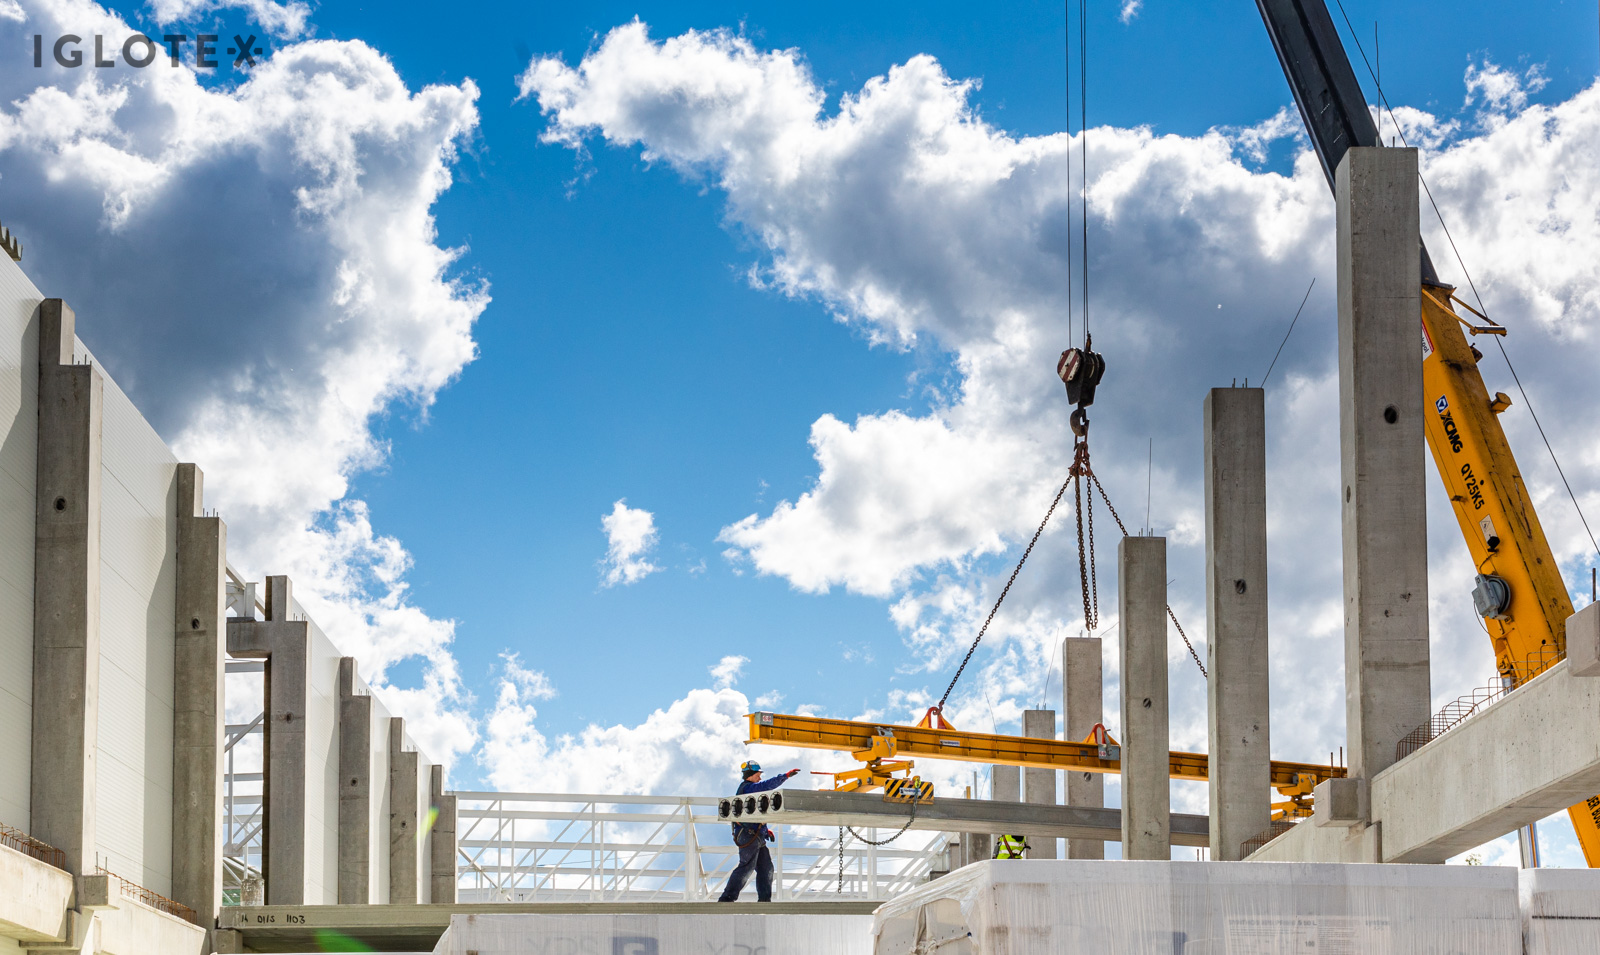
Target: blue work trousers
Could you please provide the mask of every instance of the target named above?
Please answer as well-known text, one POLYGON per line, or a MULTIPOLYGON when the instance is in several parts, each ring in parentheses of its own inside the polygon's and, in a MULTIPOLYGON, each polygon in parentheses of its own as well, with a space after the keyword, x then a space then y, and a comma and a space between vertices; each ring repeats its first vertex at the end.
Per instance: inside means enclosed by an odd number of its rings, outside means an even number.
POLYGON ((730 875, 728 882, 718 901, 723 902, 735 902, 744 888, 753 868, 756 878, 757 897, 760 902, 771 901, 774 868, 769 850, 764 839, 757 836, 750 845, 740 848, 738 865, 730 875))

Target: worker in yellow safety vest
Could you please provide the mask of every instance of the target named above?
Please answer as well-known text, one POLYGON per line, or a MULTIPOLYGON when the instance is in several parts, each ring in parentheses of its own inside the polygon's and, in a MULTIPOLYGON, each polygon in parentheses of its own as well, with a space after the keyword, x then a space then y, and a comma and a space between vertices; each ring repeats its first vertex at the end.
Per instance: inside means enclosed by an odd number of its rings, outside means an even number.
POLYGON ((1026 842, 1025 837, 1014 835, 1000 835, 997 840, 996 859, 1025 859, 1024 853, 1031 848, 1026 842))

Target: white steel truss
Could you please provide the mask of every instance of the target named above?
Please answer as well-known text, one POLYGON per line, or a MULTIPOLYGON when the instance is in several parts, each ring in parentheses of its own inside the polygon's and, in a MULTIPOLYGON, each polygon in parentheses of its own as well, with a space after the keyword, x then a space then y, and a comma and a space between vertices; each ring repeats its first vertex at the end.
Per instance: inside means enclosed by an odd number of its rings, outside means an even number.
MULTIPOLYGON (((716 899, 738 860, 728 823, 718 819, 716 797, 474 792, 458 792, 459 897, 462 902, 701 901, 716 899)), ((943 833, 907 832, 889 846, 870 845, 891 832, 867 829, 859 838, 845 832, 830 827, 775 826, 771 852, 775 869, 773 898, 777 901, 882 900, 924 883, 932 870, 943 868, 950 837, 943 833)), ((744 892, 754 894, 753 877, 744 892)))

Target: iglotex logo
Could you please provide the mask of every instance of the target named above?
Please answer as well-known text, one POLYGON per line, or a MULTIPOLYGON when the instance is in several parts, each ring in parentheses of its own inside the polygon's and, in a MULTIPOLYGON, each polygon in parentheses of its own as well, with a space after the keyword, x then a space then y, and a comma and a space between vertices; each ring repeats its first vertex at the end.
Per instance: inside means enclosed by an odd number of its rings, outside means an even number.
MULTIPOLYGON (((185 34, 166 34, 160 43, 145 35, 136 33, 124 40, 120 47, 121 61, 132 67, 143 68, 152 64, 164 46, 170 66, 175 68, 181 65, 184 48, 192 42, 194 47, 193 65, 199 68, 216 69, 219 64, 217 57, 220 35, 202 34, 191 37, 185 34)), ((50 49, 55 63, 64 68, 76 68, 84 65, 83 37, 66 33, 56 39, 50 49)), ((257 36, 242 37, 234 35, 233 44, 224 51, 233 57, 232 68, 246 68, 256 65, 255 57, 263 55, 264 49, 257 45, 257 36)), ((116 66, 118 49, 113 43, 109 58, 105 53, 105 37, 97 33, 93 38, 93 66, 103 68, 116 66)), ((33 66, 44 66, 44 37, 36 33, 33 37, 33 66)))

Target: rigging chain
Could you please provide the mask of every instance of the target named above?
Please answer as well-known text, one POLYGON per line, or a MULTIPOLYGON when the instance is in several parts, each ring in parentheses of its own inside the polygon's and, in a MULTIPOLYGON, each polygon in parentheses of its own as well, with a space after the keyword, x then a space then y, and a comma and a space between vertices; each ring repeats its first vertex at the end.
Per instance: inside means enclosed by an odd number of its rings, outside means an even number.
MULTIPOLYGON (((1183 640, 1192 658, 1205 678, 1209 678, 1208 672, 1168 603, 1167 614, 1183 640)), ((1130 536, 1120 517, 1117 513, 1099 479, 1090 471, 1088 475, 1093 483, 1094 488, 1098 491, 1106 507, 1116 522, 1124 537, 1130 536)), ((1092 512, 1090 518, 1091 535, 1090 539, 1092 567, 1092 512)), ((1084 451, 1085 467, 1087 470, 1087 451, 1084 451)), ((1090 583, 1092 587, 1093 581, 1091 576, 1090 583)))
MULTIPOLYGON (((1097 578, 1094 555, 1093 492, 1085 508, 1082 482, 1087 477, 1094 491, 1098 493, 1125 538, 1131 536, 1090 465, 1086 433, 1075 436, 1073 461, 1067 479, 1060 488, 951 680, 935 709, 942 710, 957 683, 1069 486, 1074 488, 1078 538, 1078 554, 1085 623, 1091 632, 1098 627, 1098 605, 1097 578), (1087 526, 1087 548, 1084 542, 1087 526)), ((1167 613, 1203 676, 1210 678, 1205 666, 1169 604, 1167 613)))

